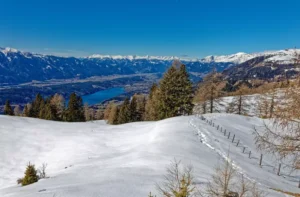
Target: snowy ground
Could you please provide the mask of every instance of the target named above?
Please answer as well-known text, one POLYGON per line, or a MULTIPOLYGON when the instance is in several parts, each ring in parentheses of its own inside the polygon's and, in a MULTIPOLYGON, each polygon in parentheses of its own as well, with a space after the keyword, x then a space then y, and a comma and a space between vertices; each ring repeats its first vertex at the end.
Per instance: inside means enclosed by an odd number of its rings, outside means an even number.
MULTIPOLYGON (((94 197, 147 196, 149 192, 156 193, 155 184, 163 179, 167 167, 174 158, 194 166, 194 174, 199 188, 204 187, 203 183, 207 182, 214 170, 214 167, 221 163, 230 148, 230 155, 239 171, 258 183, 262 189, 276 188, 300 193, 300 189, 297 188, 299 177, 288 176, 284 171, 282 176, 277 176, 275 168, 276 164, 271 157, 265 155, 262 169, 258 165, 258 158, 260 153, 255 151, 255 147, 253 143, 253 125, 262 125, 262 119, 226 114, 211 114, 204 117, 236 134, 236 138, 241 140, 239 148, 229 140, 219 131, 204 121, 194 116, 174 118, 156 122, 144 122, 127 124, 116 126, 107 125, 102 121, 83 123, 63 123, 27 118, 0 116, 0 197, 7 197, 94 197), (48 164, 47 172, 50 178, 42 180, 34 184, 24 187, 15 184, 18 177, 22 177, 26 166, 29 161, 39 167, 44 162, 48 164), (252 158, 248 160, 248 155, 242 153, 242 146, 247 146, 247 150, 252 150, 252 158)), ((270 196, 286 196, 279 193, 268 190, 270 196)))

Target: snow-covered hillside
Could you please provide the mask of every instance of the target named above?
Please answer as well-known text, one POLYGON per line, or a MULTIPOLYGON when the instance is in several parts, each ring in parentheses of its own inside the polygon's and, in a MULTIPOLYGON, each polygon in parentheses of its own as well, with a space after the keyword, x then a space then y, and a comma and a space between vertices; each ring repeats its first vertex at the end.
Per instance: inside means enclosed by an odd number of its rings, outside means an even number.
POLYGON ((162 181, 165 169, 174 158, 193 165, 196 182, 202 189, 214 171, 214 167, 221 163, 229 149, 234 163, 240 172, 245 174, 249 179, 256 181, 261 188, 267 190, 271 196, 286 196, 267 188, 276 188, 299 193, 298 184, 298 177, 285 175, 277 176, 274 168, 276 164, 271 157, 265 156, 262 168, 258 166, 258 158, 260 153, 256 151, 253 141, 253 126, 259 126, 264 122, 260 119, 226 114, 212 114, 204 116, 210 120, 235 134, 241 145, 237 147, 218 130, 199 118, 194 116, 172 118, 156 122, 145 122, 133 123, 115 126, 108 125, 101 121, 82 123, 63 123, 27 118, 0 116, 0 197, 18 197, 22 196, 31 197, 94 197, 107 196, 111 197, 130 196, 143 197, 151 191, 156 194, 155 183, 162 181), (23 187, 16 185, 17 178, 22 177, 26 166, 29 161, 39 166, 44 162, 48 164, 47 172, 50 177, 28 186, 23 187), (242 154, 242 146, 247 146, 247 150, 252 150, 252 158, 248 160, 248 154, 242 154))

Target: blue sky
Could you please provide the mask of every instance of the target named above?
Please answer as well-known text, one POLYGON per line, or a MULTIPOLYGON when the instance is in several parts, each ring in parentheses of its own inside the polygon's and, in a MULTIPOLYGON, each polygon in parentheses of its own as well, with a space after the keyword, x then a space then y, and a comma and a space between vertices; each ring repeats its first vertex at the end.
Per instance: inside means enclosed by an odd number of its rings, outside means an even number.
POLYGON ((239 52, 254 52, 300 47, 300 16, 299 12, 300 0, 288 0, 282 1, 272 0, 209 0, 205 1, 197 0, 80 0, 2 0, 0 4, 0 46, 14 48, 41 53, 74 56, 86 56, 95 53, 99 54, 124 55, 134 54, 141 55, 174 55, 178 56, 203 57, 209 55, 229 54, 239 52))

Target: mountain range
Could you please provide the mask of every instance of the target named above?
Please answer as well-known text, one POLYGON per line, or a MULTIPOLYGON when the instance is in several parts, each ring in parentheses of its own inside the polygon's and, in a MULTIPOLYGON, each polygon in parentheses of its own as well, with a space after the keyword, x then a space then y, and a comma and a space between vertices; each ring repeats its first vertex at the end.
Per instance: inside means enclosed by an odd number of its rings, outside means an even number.
POLYGON ((193 75, 201 76, 209 72, 214 68, 218 71, 223 71, 227 77, 239 79, 243 78, 272 77, 284 74, 284 72, 289 72, 294 73, 300 70, 293 67, 297 53, 299 54, 300 50, 289 49, 283 50, 249 54, 240 52, 232 55, 212 56, 208 56, 200 59, 194 58, 182 58, 174 56, 169 57, 163 56, 138 56, 134 55, 124 56, 99 55, 97 54, 82 58, 68 57, 63 57, 26 52, 6 47, 8 48, 0 48, 0 85, 19 84, 34 81, 44 81, 54 79, 69 79, 76 78, 83 79, 95 76, 124 75, 150 73, 163 73, 171 65, 173 60, 178 59, 186 65, 189 72, 193 75))

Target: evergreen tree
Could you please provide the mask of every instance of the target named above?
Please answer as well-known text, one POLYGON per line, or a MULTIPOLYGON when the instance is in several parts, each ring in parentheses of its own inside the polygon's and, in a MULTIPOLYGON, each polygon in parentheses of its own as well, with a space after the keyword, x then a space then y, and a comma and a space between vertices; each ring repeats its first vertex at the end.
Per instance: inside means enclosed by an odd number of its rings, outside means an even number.
POLYGON ((29 163, 27 167, 25 172, 25 176, 22 180, 22 186, 24 186, 37 182, 38 180, 37 170, 36 170, 34 165, 32 165, 29 163))
POLYGON ((175 108, 178 106, 177 97, 178 94, 177 83, 178 76, 176 68, 172 65, 170 68, 165 74, 163 78, 160 82, 160 95, 159 100, 158 117, 159 119, 163 119, 173 117, 177 115, 179 109, 175 108))
POLYGON ((45 104, 44 103, 44 100, 40 94, 38 93, 36 96, 35 100, 32 103, 32 107, 30 109, 29 113, 29 117, 35 117, 35 118, 39 117, 40 113, 41 108, 42 110, 41 105, 45 104))
POLYGON ((4 110, 4 114, 7 115, 13 116, 14 114, 14 113, 10 104, 9 100, 7 100, 5 106, 4 110))
POLYGON ((84 113, 83 111, 83 107, 82 98, 74 93, 73 92, 70 96, 70 101, 69 99, 68 107, 66 111, 65 118, 66 121, 71 122, 81 122, 85 121, 84 113))
POLYGON ((183 64, 181 64, 179 71, 177 83, 178 88, 178 92, 177 96, 179 111, 179 115, 188 115, 192 114, 193 106, 192 102, 193 96, 193 90, 192 83, 189 78, 189 76, 186 70, 186 66, 183 64))
POLYGON ((138 121, 137 105, 137 100, 136 96, 133 96, 130 103, 129 107, 130 113, 129 112, 130 116, 130 122, 134 122, 138 121))
POLYGON ((137 105, 137 111, 136 109, 137 117, 137 121, 141 121, 145 120, 145 111, 146 103, 146 99, 144 95, 141 95, 143 96, 139 99, 141 100, 138 100, 137 105))
POLYGON ((131 121, 131 114, 130 107, 130 103, 128 98, 126 98, 120 108, 120 110, 118 116, 118 124, 122 124, 127 123, 131 121))

